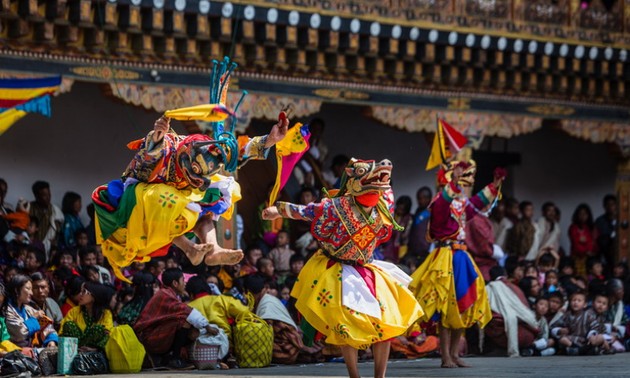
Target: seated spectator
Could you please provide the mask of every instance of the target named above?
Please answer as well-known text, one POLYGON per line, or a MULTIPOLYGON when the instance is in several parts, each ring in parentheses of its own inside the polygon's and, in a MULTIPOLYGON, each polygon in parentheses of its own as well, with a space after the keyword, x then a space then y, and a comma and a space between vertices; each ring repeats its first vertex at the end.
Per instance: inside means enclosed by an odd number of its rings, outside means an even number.
MULTIPOLYGON (((626 313, 623 299, 624 297, 624 286, 621 280, 614 278, 609 280, 608 281, 606 287, 609 300, 609 307, 605 315, 605 319, 607 327, 607 331, 617 340, 623 341, 627 331, 626 327, 629 320, 626 313)), ((618 345, 612 344, 616 351, 621 351, 618 345)))
POLYGON ((182 357, 182 349, 196 339, 199 334, 198 330, 203 330, 211 334, 216 334, 217 330, 211 326, 206 318, 197 310, 184 304, 179 296, 186 295, 184 278, 182 270, 169 268, 163 272, 162 277, 163 288, 158 291, 148 302, 133 327, 140 342, 144 345, 147 352, 152 355, 161 356, 166 360, 169 367, 179 369, 191 366, 182 357))
POLYGON ((78 275, 78 273, 74 274, 73 271, 65 267, 60 267, 51 272, 49 271, 51 287, 51 292, 50 296, 54 299, 59 303, 63 304, 65 300, 65 295, 64 290, 67 282, 73 277, 78 275))
POLYGON ((548 294, 549 309, 546 316, 549 327, 552 329, 555 325, 563 316, 565 311, 564 306, 564 297, 562 293, 557 291, 548 294))
POLYGON ((291 297, 290 296, 291 288, 290 288, 285 284, 280 287, 279 298, 285 307, 287 306, 289 301, 291 297))
POLYGON ((201 276, 190 277, 190 279, 186 285, 186 290, 193 300, 188 305, 193 308, 197 309, 201 314, 205 316, 209 323, 218 325, 226 334, 231 341, 231 325, 238 316, 245 313, 250 313, 250 309, 235 298, 225 295, 217 295, 213 293, 205 280, 201 276))
MULTIPOLYGON (((306 234, 310 234, 310 223, 298 220, 289 220, 290 228, 291 232, 290 239, 297 242, 302 236, 306 234)), ((317 201, 317 194, 315 189, 308 186, 306 186, 301 188, 301 189, 297 196, 295 203, 303 205, 307 205, 310 203, 317 201)))
POLYGON ((95 266, 87 266, 82 269, 82 274, 85 279, 90 282, 101 283, 101 278, 100 273, 97 267, 95 266))
POLYGON ((545 276, 548 271, 557 269, 559 264, 560 258, 557 251, 550 249, 545 249, 547 250, 542 250, 536 261, 536 267, 538 271, 538 277, 540 285, 543 286, 545 281, 545 276))
POLYGON ((404 228, 404 230, 400 231, 394 229, 389 240, 381 245, 383 256, 383 260, 397 264, 400 258, 407 254, 409 246, 409 239, 413 218, 411 213, 412 203, 411 197, 407 196, 401 196, 396 201, 394 211, 394 218, 396 222, 404 228))
POLYGON ((588 281, 589 285, 594 281, 603 284, 606 280, 606 276, 604 276, 604 265, 601 260, 597 257, 590 257, 586 262, 586 270, 588 274, 588 281))
POLYGON ((55 256, 53 260, 53 265, 56 269, 64 267, 70 269, 76 275, 80 275, 76 269, 75 260, 76 262, 76 257, 75 253, 69 250, 60 250, 55 256))
POLYGON ((256 265, 258 260, 262 257, 262 250, 258 246, 254 245, 249 247, 245 252, 244 258, 241 262, 241 267, 240 271, 239 276, 242 277, 247 275, 256 273, 257 271, 256 265))
POLYGON ((37 272, 43 272, 45 268, 46 262, 46 256, 42 251, 32 248, 28 249, 25 261, 24 274, 29 275, 33 274, 37 272))
POLYGON ((548 299, 544 297, 538 297, 535 304, 535 311, 536 319, 538 322, 538 326, 539 332, 536 339, 531 346, 521 351, 521 356, 550 356, 554 355, 556 351, 553 347, 555 344, 555 340, 550 337, 550 330, 546 318, 547 312, 548 314, 549 304, 548 299))
POLYGON ((605 332, 605 328, 604 324, 598 321, 598 315, 591 309, 586 310, 587 302, 586 292, 579 290, 571 294, 569 309, 559 321, 555 323, 551 333, 558 341, 559 347, 565 351, 567 355, 581 355, 589 353, 589 347, 596 347, 604 344, 604 339, 601 335, 605 332))
POLYGON ((9 283, 6 290, 7 300, 4 304, 3 311, 11 342, 23 348, 28 347, 53 347, 57 345, 58 341, 58 336, 52 325, 52 322, 47 324, 45 312, 36 310, 28 304, 32 301, 32 281, 28 276, 20 275, 16 275, 9 283))
MULTIPOLYGON (((520 350, 531 345, 539 332, 536 318, 521 290, 506 279, 504 268, 497 266, 491 269, 490 273, 492 281, 486 285, 491 309, 493 313, 492 319, 485 329, 485 333, 498 347, 507 348, 507 352, 510 357, 520 356, 520 350)), ((535 281, 532 277, 528 279, 535 281)))
POLYGON ((290 240, 289 233, 284 230, 280 230, 277 234, 276 243, 276 247, 271 250, 268 256, 273 262, 276 274, 280 283, 283 283, 290 271, 290 259, 296 252, 290 248, 290 240))
POLYGON ((432 335, 427 335, 422 330, 418 323, 414 323, 404 334, 391 340, 391 345, 392 357, 402 356, 403 358, 414 359, 425 357, 430 353, 439 351, 439 338, 432 335))
POLYGON ((82 277, 76 276, 72 276, 66 283, 64 290, 65 300, 61 308, 62 313, 64 317, 67 315, 70 310, 77 306, 83 289, 83 285, 85 281, 82 277))
POLYGON ((63 319, 61 326, 61 335, 67 337, 75 337, 79 339, 79 348, 83 351, 104 350, 106 344, 109 339, 109 334, 114 325, 112 314, 109 308, 110 294, 110 290, 102 284, 88 281, 83 284, 82 290, 78 300, 78 305, 69 311, 63 319))
POLYGON ((266 280, 274 282, 277 282, 277 277, 275 273, 275 268, 273 260, 264 257, 258 260, 257 265, 258 275, 262 277, 266 280))
POLYGON ((542 291, 543 296, 546 296, 551 293, 562 290, 559 284, 558 278, 558 274, 556 270, 550 270, 546 272, 545 277, 544 285, 542 291))
POLYGON ((152 258, 151 260, 145 263, 145 266, 144 271, 149 273, 155 277, 156 278, 161 276, 166 267, 165 261, 163 259, 159 258, 152 258))
POLYGON ((213 295, 220 295, 225 292, 225 287, 222 281, 218 279, 217 275, 209 274, 206 278, 206 282, 208 285, 213 295))
POLYGON ((63 318, 63 315, 59 306, 55 300, 49 296, 50 292, 50 285, 48 280, 42 273, 38 272, 31 275, 30 277, 32 281, 33 292, 31 305, 37 310, 43 311, 53 322, 54 328, 58 330, 63 318))
POLYGON ((592 311, 596 314, 598 323, 604 325, 603 332, 594 336, 602 338, 601 345, 601 349, 597 348, 593 351, 593 354, 612 354, 616 352, 611 345, 616 342, 621 351, 626 351, 622 344, 617 342, 617 338, 613 334, 611 327, 606 327, 606 316, 609 306, 609 299, 605 292, 600 292, 593 295, 592 307, 592 311))
MULTIPOLYGON (((7 353, 19 349, 19 347, 11 342, 6 323, 5 319, 2 314, 0 317, 0 358, 4 357, 7 353)), ((0 307, 4 306, 5 297, 5 293, 4 286, 0 283, 0 307)))
POLYGON ((300 254, 296 254, 291 257, 290 264, 290 273, 284 283, 291 289, 295 283, 299 274, 304 266, 305 262, 305 258, 300 254))
POLYGON ((94 245, 94 243, 90 243, 88 231, 85 229, 80 229, 76 231, 75 236, 75 241, 76 245, 75 246, 78 250, 86 248, 90 245, 94 245))
POLYGON ((132 290, 133 297, 129 302, 123 305, 117 316, 117 322, 119 325, 126 324, 133 326, 144 308, 154 294, 154 284, 158 281, 151 273, 137 272, 132 278, 132 290))
POLYGON ((244 279, 244 286, 245 290, 253 295, 255 299, 254 309, 257 315, 272 325, 274 332, 274 340, 272 361, 276 363, 289 364, 295 363, 300 352, 304 347, 302 340, 302 334, 290 315, 286 308, 278 298, 267 293, 268 288, 263 277, 257 276, 249 276, 244 279))
POLYGON ((540 293, 540 285, 537 278, 527 276, 522 279, 519 283, 519 287, 523 293, 526 297, 530 308, 533 308, 537 298, 540 293))
POLYGON ((217 274, 218 279, 221 281, 225 289, 228 290, 232 288, 235 280, 239 278, 241 267, 239 263, 234 265, 226 265, 222 266, 217 274))
POLYGON ((79 252, 82 274, 87 266, 92 266, 98 269, 99 275, 99 283, 113 283, 112 274, 105 268, 97 264, 97 257, 98 253, 94 247, 89 247, 84 249, 79 252))
POLYGON ((6 288, 11 281, 13 277, 14 277, 19 273, 19 269, 17 267, 13 266, 8 266, 4 269, 3 274, 3 282, 6 288))
POLYGON ((520 262, 519 264, 518 258, 514 256, 511 256, 506 259, 505 264, 505 268, 509 281, 514 284, 517 285, 524 276, 524 267, 520 262))

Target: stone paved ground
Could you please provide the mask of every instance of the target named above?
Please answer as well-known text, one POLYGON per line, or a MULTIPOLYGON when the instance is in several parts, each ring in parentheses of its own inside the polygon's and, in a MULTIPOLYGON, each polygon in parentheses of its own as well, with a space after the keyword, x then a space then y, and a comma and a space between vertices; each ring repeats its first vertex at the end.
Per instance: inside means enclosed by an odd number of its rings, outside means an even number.
MULTIPOLYGON (((630 354, 626 353, 611 356, 557 357, 512 358, 502 357, 479 357, 465 359, 475 367, 471 368, 447 369, 439 368, 440 363, 439 359, 400 360, 391 360, 388 367, 388 378, 404 377, 522 377, 526 376, 549 377, 604 377, 608 378, 619 377, 630 377, 630 354)), ((261 369, 236 369, 225 371, 175 371, 143 372, 142 375, 152 378, 194 378, 198 377, 225 378, 232 378, 281 377, 285 378, 296 377, 347 377, 344 363, 325 363, 321 364, 284 366, 279 365, 261 369)), ((363 362, 359 365, 363 377, 373 377, 373 362, 363 362)))

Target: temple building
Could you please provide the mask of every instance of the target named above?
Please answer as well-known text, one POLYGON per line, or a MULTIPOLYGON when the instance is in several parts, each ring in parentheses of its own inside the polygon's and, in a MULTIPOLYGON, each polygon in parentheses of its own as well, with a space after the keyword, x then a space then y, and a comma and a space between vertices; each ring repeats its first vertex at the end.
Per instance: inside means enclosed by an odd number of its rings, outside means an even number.
MULTIPOLYGON (((0 130, 0 175, 10 183, 8 201, 15 203, 18 196, 30 196, 30 185, 37 179, 49 180, 57 204, 66 190, 79 191, 86 204, 93 187, 119 176, 131 156, 126 142, 143 137, 164 110, 208 102, 208 83, 213 61, 228 56, 239 64, 230 90, 236 100, 245 89, 249 93, 239 112, 238 131, 252 135, 266 133, 282 109, 290 104, 293 120, 323 119, 326 125, 322 140, 329 152, 325 165, 335 154, 378 159, 388 157, 394 162, 393 182, 398 194, 414 195, 419 186, 435 186, 435 173, 423 170, 438 117, 446 121, 469 138, 479 167, 478 182, 490 181, 494 166, 507 166, 509 173, 505 193, 535 203, 537 218, 543 201, 552 200, 562 209, 563 244, 568 247, 566 233, 573 210, 581 202, 589 203, 596 217, 603 211, 601 201, 607 192, 619 195, 619 257, 630 257, 630 57, 630 0, 257 0, 231 1, 185 0, 0 0, 0 78, 62 78, 50 103, 50 119, 33 113, 0 130)), ((248 222, 275 177, 274 164, 251 162, 238 173, 245 196, 239 211, 248 222)), ((204 131, 206 125, 191 122, 174 125, 180 133, 204 131)))

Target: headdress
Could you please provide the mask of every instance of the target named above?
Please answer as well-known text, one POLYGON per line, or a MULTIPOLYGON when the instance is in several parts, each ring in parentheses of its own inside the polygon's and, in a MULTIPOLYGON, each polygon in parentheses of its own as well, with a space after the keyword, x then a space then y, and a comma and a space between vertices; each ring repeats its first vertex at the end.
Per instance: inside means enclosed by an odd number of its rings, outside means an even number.
POLYGON ((178 151, 177 162, 181 169, 196 182, 201 183, 200 175, 204 176, 217 171, 222 167, 229 172, 236 171, 238 164, 238 143, 234 131, 237 120, 235 114, 247 92, 244 90, 240 99, 232 111, 226 105, 230 78, 233 71, 238 65, 226 57, 220 62, 213 60, 209 92, 210 103, 196 106, 166 111, 164 116, 180 120, 199 120, 211 122, 212 130, 212 138, 205 137, 189 140, 193 145, 178 151), (224 126, 227 119, 229 127, 224 126))
MULTIPOLYGON (((392 165, 389 160, 384 160, 378 163, 373 160, 360 160, 353 157, 348 163, 340 179, 340 189, 328 191, 324 189, 324 194, 330 198, 336 198, 346 195, 354 197, 358 202, 367 207, 363 200, 370 202, 373 199, 377 199, 376 203, 369 206, 376 206, 381 215, 397 230, 404 230, 404 228, 396 223, 385 202, 381 195, 383 191, 390 189, 390 181, 392 165)), ((366 217, 369 223, 374 222, 370 217, 366 217)))

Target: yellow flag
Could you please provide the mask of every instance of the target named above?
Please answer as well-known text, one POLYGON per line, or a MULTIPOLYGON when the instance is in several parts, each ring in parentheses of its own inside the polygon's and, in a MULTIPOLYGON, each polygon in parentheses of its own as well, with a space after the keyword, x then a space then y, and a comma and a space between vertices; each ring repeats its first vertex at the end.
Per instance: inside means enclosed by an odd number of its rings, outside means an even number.
POLYGON ((10 127, 16 122, 27 114, 27 112, 19 110, 13 108, 0 113, 0 136, 10 127))
POLYGON ((224 120, 232 114, 223 104, 203 104, 195 106, 171 110, 167 110, 164 114, 167 117, 182 121, 195 120, 210 122, 219 122, 224 120))
POLYGON ((437 130, 433 140, 433 144, 431 149, 431 153, 427 162, 426 169, 427 171, 439 166, 444 163, 449 156, 450 155, 446 147, 445 137, 442 122, 441 120, 438 120, 437 130))

